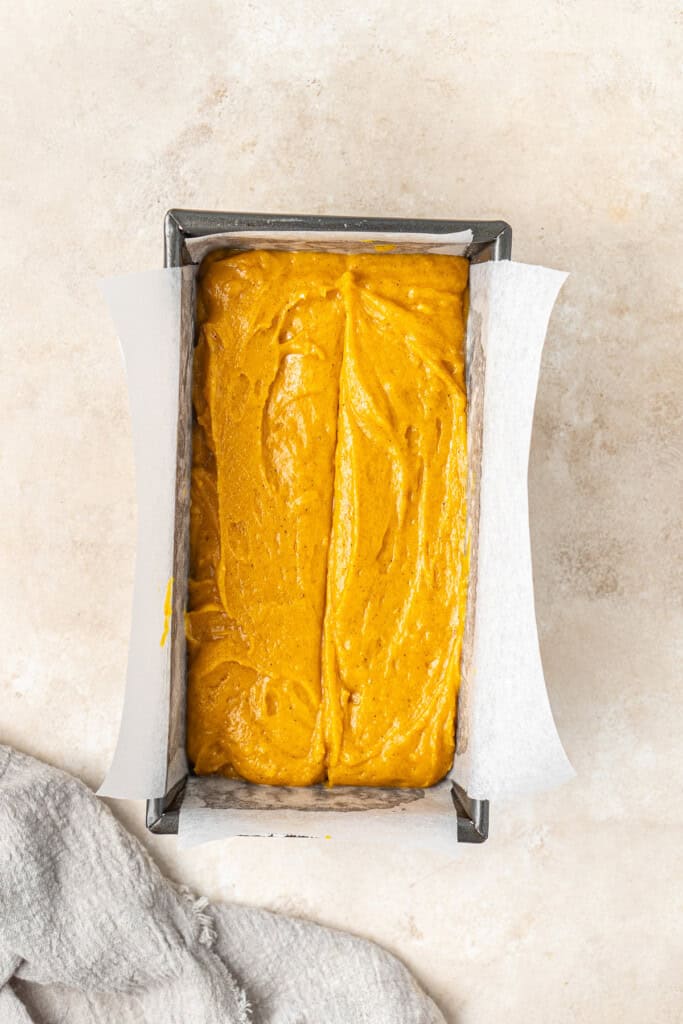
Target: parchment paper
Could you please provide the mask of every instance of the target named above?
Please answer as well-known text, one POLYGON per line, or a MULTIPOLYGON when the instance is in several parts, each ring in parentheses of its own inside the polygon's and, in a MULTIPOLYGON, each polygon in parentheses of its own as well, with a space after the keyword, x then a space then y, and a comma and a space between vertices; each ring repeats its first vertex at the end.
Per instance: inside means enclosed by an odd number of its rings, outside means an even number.
POLYGON ((292 240, 295 240, 297 250, 303 249, 343 253, 359 253, 386 248, 393 253, 409 253, 419 250, 448 255, 463 255, 472 240, 471 229, 461 232, 430 235, 415 233, 397 233, 375 232, 370 239, 365 233, 348 231, 341 234, 317 231, 282 232, 279 237, 270 232, 262 231, 217 234, 187 239, 185 245, 194 263, 199 264, 208 253, 218 248, 242 247, 247 248, 263 248, 288 251, 292 248, 292 240))
POLYGON ((99 792, 105 796, 144 798, 166 792, 169 707, 170 643, 161 641, 165 627, 164 602, 173 571, 173 552, 179 360, 178 333, 183 269, 168 269, 127 275, 102 281, 101 287, 117 331, 126 368, 135 455, 135 471, 137 502, 137 529, 136 562, 126 688, 118 741, 110 769, 99 792))
MULTIPOLYGON (((522 795, 560 784, 573 774, 555 727, 547 695, 539 648, 535 612, 529 526, 527 478, 531 432, 542 350, 552 307, 567 275, 558 271, 506 261, 472 265, 470 276, 470 307, 467 337, 470 377, 468 392, 481 418, 481 460, 479 470, 479 519, 470 586, 475 586, 474 615, 464 652, 456 754, 452 775, 472 798, 493 800, 522 795)), ((474 446, 475 422, 471 415, 467 435, 470 451, 474 446)))
MULTIPOLYGON (((467 347, 471 505, 472 563, 455 760, 451 775, 472 797, 493 800, 525 794, 561 783, 573 774, 552 719, 540 658, 535 617, 528 520, 527 471, 532 420, 542 349, 551 309, 566 275, 554 270, 502 261, 471 265, 467 347)), ((143 273, 110 280, 103 287, 126 357, 133 426, 138 494, 138 554, 126 696, 117 751, 100 793, 118 797, 162 796, 168 789, 169 653, 160 643, 164 625, 163 601, 173 569, 173 529, 181 294, 180 279, 194 268, 143 273)), ((432 847, 452 848, 457 828, 450 781, 419 791, 329 789, 287 790, 225 780, 189 778, 180 816, 180 840, 186 845, 232 835, 298 835, 407 841, 432 847)), ((196 261, 215 247, 336 249, 356 252, 391 244, 393 251, 444 251, 444 245, 462 252, 467 240, 460 237, 387 235, 349 241, 346 235, 284 238, 252 233, 192 240, 187 247, 196 261)))

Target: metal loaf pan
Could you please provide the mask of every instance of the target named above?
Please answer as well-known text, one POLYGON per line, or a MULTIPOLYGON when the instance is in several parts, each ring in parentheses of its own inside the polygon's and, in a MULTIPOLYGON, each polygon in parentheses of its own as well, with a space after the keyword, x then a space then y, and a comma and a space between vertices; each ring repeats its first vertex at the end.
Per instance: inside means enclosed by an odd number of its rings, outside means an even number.
MULTIPOLYGON (((191 408, 190 397, 193 347, 195 338, 193 287, 186 284, 181 331, 181 365, 176 492, 174 562, 175 590, 171 637, 171 705, 169 719, 167 789, 165 796, 147 801, 147 827, 156 834, 177 834, 179 814, 188 781, 185 756, 185 707, 186 675, 184 616, 187 587, 189 544, 189 493, 191 450, 191 408)), ((165 267, 183 267, 193 263, 185 241, 210 235, 241 232, 263 232, 284 238, 292 232, 361 233, 369 238, 381 233, 410 234, 449 234, 470 230, 473 238, 463 254, 473 263, 511 258, 511 227, 502 221, 439 220, 235 213, 181 210, 172 210, 167 213, 164 224, 165 267)), ((488 838, 489 801, 471 799, 457 784, 452 783, 452 797, 459 842, 482 843, 488 838)), ((201 785, 201 779, 189 776, 191 785, 201 785)))

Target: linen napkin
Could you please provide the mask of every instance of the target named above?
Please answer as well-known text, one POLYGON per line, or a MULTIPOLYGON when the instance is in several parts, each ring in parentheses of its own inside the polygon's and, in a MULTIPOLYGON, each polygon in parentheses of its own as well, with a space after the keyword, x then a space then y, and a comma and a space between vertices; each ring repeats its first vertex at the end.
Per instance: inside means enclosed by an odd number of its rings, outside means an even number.
POLYGON ((0 744, 0 1021, 5 1024, 219 1024, 445 1024, 443 1017, 400 962, 373 943, 307 922, 252 908, 227 904, 215 905, 167 882, 140 843, 123 829, 106 806, 81 781, 0 744))

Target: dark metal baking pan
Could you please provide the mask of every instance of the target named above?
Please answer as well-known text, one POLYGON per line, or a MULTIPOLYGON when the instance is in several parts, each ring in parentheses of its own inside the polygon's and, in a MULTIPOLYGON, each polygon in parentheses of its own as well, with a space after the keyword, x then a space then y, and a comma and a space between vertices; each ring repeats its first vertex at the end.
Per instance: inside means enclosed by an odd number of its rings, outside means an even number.
MULTIPOLYGON (((448 234, 470 230, 473 237, 463 255, 474 263, 511 258, 511 227, 502 221, 437 220, 216 212, 173 209, 167 213, 164 224, 164 263, 166 267, 180 267, 192 264, 185 240, 211 235, 254 231, 285 234, 296 231, 319 232, 359 232, 371 237, 379 233, 448 234)), ((183 616, 175 613, 184 611, 185 594, 180 594, 181 607, 174 608, 174 626, 172 638, 171 702, 183 709, 183 714, 170 714, 168 765, 184 745, 184 694, 185 682, 183 616)), ((181 580, 187 577, 187 530, 190 439, 179 423, 176 517, 176 542, 174 554, 175 579, 181 580)), ((488 838, 489 818, 489 801, 471 799, 457 784, 453 783, 451 793, 457 820, 458 842, 481 843, 488 838)), ((169 785, 165 796, 147 801, 147 827, 156 834, 177 834, 186 778, 176 782, 169 772, 169 785)), ((194 323, 186 325, 186 352, 180 367, 188 365, 194 333, 194 323)), ((187 408, 189 400, 189 373, 180 383, 181 407, 187 408)))

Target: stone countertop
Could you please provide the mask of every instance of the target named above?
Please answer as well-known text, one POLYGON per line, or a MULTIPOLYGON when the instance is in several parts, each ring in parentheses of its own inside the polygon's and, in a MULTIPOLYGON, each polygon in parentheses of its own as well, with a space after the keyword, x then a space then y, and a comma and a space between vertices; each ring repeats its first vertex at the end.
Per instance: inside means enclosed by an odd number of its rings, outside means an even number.
POLYGON ((96 281, 107 274, 162 265, 162 218, 167 207, 406 216, 504 218, 512 224, 514 258, 570 270, 551 322, 543 362, 531 458, 530 507, 540 641, 555 718, 579 777, 566 787, 525 802, 493 806, 490 841, 446 857, 374 847, 298 841, 236 840, 182 853, 173 840, 144 833, 142 803, 111 805, 170 875, 209 895, 303 915, 374 938, 401 956, 456 1024, 568 1022, 673 1022, 682 1019, 683 777, 680 743, 682 650, 681 423, 680 261, 674 231, 682 212, 677 163, 682 103, 674 3, 614 0, 471 6, 401 0, 337 5, 226 2, 105 5, 60 1, 6 8, 1 17, 3 346, 0 535, 2 578, 0 738, 99 785, 114 748, 122 698, 133 574, 135 510, 131 441, 123 366, 96 281))

